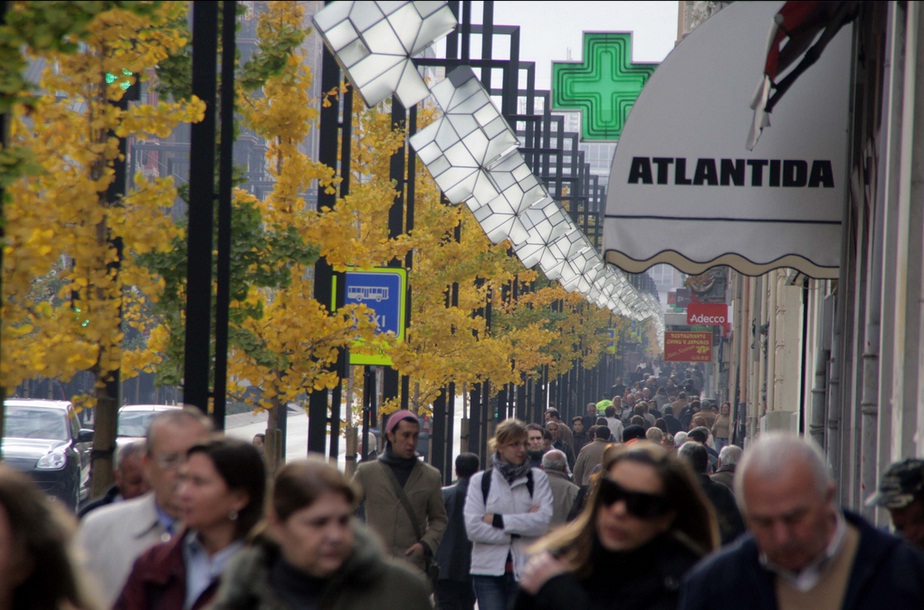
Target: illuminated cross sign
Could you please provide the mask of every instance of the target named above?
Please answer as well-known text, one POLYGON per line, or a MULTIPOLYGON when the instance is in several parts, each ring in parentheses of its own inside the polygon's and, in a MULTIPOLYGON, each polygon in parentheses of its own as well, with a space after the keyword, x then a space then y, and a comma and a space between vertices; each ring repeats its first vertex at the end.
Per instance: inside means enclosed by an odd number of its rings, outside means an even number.
POLYGON ((630 110, 656 67, 657 63, 631 63, 631 33, 584 33, 583 62, 552 62, 552 108, 560 111, 579 110, 582 114, 582 136, 584 140, 615 141, 620 137, 630 110))

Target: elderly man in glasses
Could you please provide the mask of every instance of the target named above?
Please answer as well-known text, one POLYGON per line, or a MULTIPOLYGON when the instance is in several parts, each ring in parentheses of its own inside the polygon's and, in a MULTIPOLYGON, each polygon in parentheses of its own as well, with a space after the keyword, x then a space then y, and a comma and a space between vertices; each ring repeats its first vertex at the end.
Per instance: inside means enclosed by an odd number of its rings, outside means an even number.
POLYGON ((82 549, 87 568, 98 582, 103 607, 111 607, 121 591, 136 559, 148 548, 159 542, 168 540, 179 528, 178 468, 185 462, 187 451, 194 445, 207 439, 212 429, 211 421, 194 407, 161 412, 153 419, 146 436, 146 453, 142 459, 142 468, 151 488, 150 492, 140 497, 93 511, 81 523, 77 536, 77 545, 82 549))
POLYGON ((684 580, 680 606, 683 610, 749 608, 765 610, 796 608, 887 608, 891 610, 924 608, 924 556, 903 540, 874 528, 858 515, 836 506, 834 483, 821 450, 815 444, 790 432, 763 433, 744 453, 735 482, 736 496, 751 535, 705 560, 684 580))

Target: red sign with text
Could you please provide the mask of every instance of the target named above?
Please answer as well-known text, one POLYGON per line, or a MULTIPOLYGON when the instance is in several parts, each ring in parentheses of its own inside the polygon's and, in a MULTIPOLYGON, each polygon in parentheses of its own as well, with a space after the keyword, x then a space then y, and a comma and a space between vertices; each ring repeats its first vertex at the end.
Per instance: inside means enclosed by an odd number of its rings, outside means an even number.
POLYGON ((728 305, 724 303, 695 303, 691 302, 687 307, 687 324, 692 325, 723 326, 729 322, 728 317, 728 305))
POLYGON ((665 331, 664 360, 671 362, 710 362, 712 358, 712 345, 713 337, 711 332, 689 332, 665 331))

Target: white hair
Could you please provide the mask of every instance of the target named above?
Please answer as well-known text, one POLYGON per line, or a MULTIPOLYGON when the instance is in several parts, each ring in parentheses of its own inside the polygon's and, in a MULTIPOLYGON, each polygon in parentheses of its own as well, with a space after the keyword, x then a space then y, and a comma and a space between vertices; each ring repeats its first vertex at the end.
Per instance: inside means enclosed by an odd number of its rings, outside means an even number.
POLYGON ((824 498, 833 479, 826 457, 818 445, 792 432, 774 431, 761 434, 754 443, 745 450, 738 465, 734 482, 735 494, 740 509, 745 513, 744 492, 744 482, 748 474, 762 478, 771 479, 788 473, 790 465, 798 464, 807 465, 812 474, 818 496, 824 498))
POLYGON ((560 450, 553 449, 543 454, 541 462, 543 470, 549 471, 553 470, 570 474, 569 472, 567 460, 565 453, 560 450))
POLYGON ((723 466, 729 466, 736 465, 740 460, 743 451, 741 447, 732 444, 724 446, 719 454, 719 459, 723 466))

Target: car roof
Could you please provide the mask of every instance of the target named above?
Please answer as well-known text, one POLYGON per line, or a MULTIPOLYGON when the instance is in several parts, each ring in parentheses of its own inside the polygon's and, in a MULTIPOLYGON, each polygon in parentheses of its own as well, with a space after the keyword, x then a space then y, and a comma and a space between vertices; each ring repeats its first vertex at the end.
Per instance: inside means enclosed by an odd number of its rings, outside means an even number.
POLYGON ((136 405, 125 405, 119 408, 119 412, 146 412, 163 411, 175 409, 180 409, 183 407, 176 405, 148 404, 138 404, 136 405))
POLYGON ((72 408, 72 404, 68 401, 37 399, 24 399, 12 398, 4 400, 4 406, 17 407, 30 407, 49 408, 66 410, 72 408))

